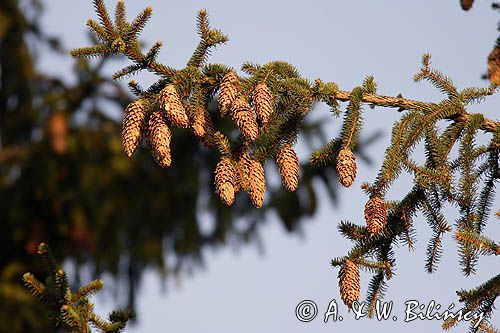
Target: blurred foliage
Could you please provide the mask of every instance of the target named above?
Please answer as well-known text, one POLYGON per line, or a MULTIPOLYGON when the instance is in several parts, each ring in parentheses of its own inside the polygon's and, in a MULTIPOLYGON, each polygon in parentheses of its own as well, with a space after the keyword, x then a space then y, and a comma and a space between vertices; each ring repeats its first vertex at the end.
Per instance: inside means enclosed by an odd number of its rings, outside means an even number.
MULTIPOLYGON (((120 122, 110 116, 109 109, 124 109, 131 99, 122 86, 101 75, 102 68, 110 60, 78 61, 74 69, 75 82, 70 84, 64 78, 48 75, 36 66, 37 53, 48 46, 52 52, 59 53, 64 51, 57 38, 45 34, 38 20, 42 12, 42 1, 1 0, 0 5, 0 245, 0 332, 50 332, 44 311, 21 285, 22 272, 29 271, 39 276, 44 271, 32 256, 42 240, 50 244, 59 262, 74 262, 77 268, 90 267, 94 278, 107 271, 128 286, 128 305, 133 305, 135 294, 145 268, 152 268, 164 276, 192 268, 202 263, 204 248, 255 241, 259 227, 272 211, 278 215, 287 231, 296 231, 304 217, 312 216, 317 208, 317 191, 322 183, 326 186, 330 201, 335 203, 337 183, 335 169, 330 166, 314 167, 305 163, 302 167, 301 184, 298 191, 291 193, 283 189, 279 181, 268 185, 268 195, 263 209, 253 209, 247 200, 237 200, 230 209, 221 205, 213 192, 213 171, 218 160, 195 139, 182 131, 174 132, 172 151, 174 165, 166 170, 157 166, 145 149, 140 149, 134 159, 127 159, 121 148, 120 122)), ((320 122, 307 121, 301 134, 306 143, 319 146, 327 143, 320 122)), ((369 162, 359 147, 355 147, 358 156, 369 162)), ((364 147, 376 138, 372 136, 359 144, 364 147)))
POLYGON ((23 281, 27 289, 37 298, 46 305, 50 312, 50 318, 54 321, 54 326, 63 328, 69 332, 82 333, 91 333, 91 326, 105 333, 117 333, 121 332, 125 329, 127 322, 135 316, 134 311, 120 310, 115 310, 109 314, 109 321, 102 318, 94 312, 94 306, 90 299, 91 296, 98 293, 104 287, 104 283, 101 279, 94 280, 80 287, 76 291, 71 290, 66 272, 59 266, 47 244, 41 243, 38 247, 37 252, 46 269, 46 277, 44 283, 37 279, 33 274, 28 272, 23 275, 23 281))

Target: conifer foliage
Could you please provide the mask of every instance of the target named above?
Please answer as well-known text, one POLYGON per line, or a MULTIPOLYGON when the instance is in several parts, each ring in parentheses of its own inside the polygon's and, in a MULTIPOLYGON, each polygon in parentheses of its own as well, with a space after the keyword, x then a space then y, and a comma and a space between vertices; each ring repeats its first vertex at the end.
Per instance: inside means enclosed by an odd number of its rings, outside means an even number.
POLYGON ((32 294, 46 304, 52 312, 52 317, 57 327, 65 328, 70 332, 87 333, 91 332, 91 325, 104 333, 115 333, 123 331, 128 320, 134 316, 133 312, 123 311, 114 311, 109 316, 109 321, 104 320, 94 313, 92 304, 89 299, 90 296, 100 291, 104 284, 102 280, 95 280, 81 287, 76 291, 72 291, 69 286, 67 275, 63 269, 59 267, 49 248, 45 243, 41 243, 38 248, 38 254, 44 262, 44 266, 47 270, 47 276, 44 283, 40 282, 32 273, 25 273, 23 276, 23 281, 25 285, 32 294))
MULTIPOLYGON (((138 36, 153 12, 148 7, 131 22, 126 21, 123 1, 118 2, 115 24, 111 21, 102 0, 93 0, 100 22, 89 20, 88 25, 102 43, 98 45, 72 50, 73 57, 84 57, 123 54, 134 63, 116 73, 113 78, 120 78, 145 69, 158 75, 160 79, 144 91, 134 82, 128 83, 149 117, 148 140, 156 160, 164 168, 175 162, 169 159, 170 128, 174 126, 190 131, 206 146, 221 155, 215 171, 215 191, 226 205, 232 205, 239 190, 246 191, 255 207, 261 207, 265 199, 266 186, 265 163, 270 159, 276 160, 285 187, 292 192, 300 185, 297 155, 292 148, 300 132, 304 119, 315 103, 321 102, 330 106, 336 116, 341 114, 340 102, 346 102, 340 136, 311 154, 310 161, 313 166, 331 166, 336 170, 341 184, 348 188, 355 182, 357 169, 355 152, 363 122, 363 106, 396 108, 403 114, 393 127, 390 141, 376 180, 360 185, 369 197, 364 210, 366 225, 362 226, 344 220, 339 225, 340 232, 355 243, 348 255, 333 259, 331 265, 340 267, 339 284, 342 298, 349 307, 359 298, 359 268, 374 274, 368 286, 367 299, 372 305, 383 296, 396 263, 393 247, 402 241, 411 249, 415 240, 413 224, 417 213, 421 212, 434 232, 427 249, 426 268, 429 273, 435 272, 441 258, 443 238, 454 229, 463 272, 466 276, 475 273, 479 255, 499 255, 497 243, 483 234, 490 212, 496 183, 499 179, 500 123, 468 110, 469 104, 482 101, 497 91, 495 82, 489 87, 458 90, 449 77, 431 67, 430 56, 424 54, 421 70, 414 76, 415 82, 428 81, 446 96, 439 102, 424 102, 377 94, 377 85, 371 75, 351 91, 341 91, 335 83, 318 80, 312 82, 302 77, 292 65, 281 61, 274 61, 264 65, 245 63, 241 68, 245 75, 240 77, 234 69, 221 64, 206 64, 207 57, 214 46, 229 40, 222 32, 210 27, 206 10, 198 13, 199 44, 183 69, 175 69, 155 61, 162 43, 156 42, 146 54, 142 52, 138 36), (413 186, 401 200, 391 201, 386 198, 393 184, 404 172, 413 177, 413 186), (442 212, 445 202, 459 208, 460 217, 451 225, 442 212), (219 132, 218 125, 227 120, 232 121, 234 130, 240 135, 219 132), (419 144, 425 148, 425 163, 419 164, 412 156, 419 144), (475 138, 481 133, 492 136, 487 145, 478 145, 475 138), (218 95, 219 113, 209 112, 208 103, 218 95), (458 158, 451 158, 451 150, 458 146, 458 158)), ((500 294, 498 276, 470 292, 459 292, 461 299, 469 308, 480 309, 490 316, 495 301, 500 294)), ((125 114, 124 147, 127 155, 136 148, 143 117, 131 118, 129 109, 125 114)), ((473 1, 461 1, 465 10, 471 7, 473 1)))

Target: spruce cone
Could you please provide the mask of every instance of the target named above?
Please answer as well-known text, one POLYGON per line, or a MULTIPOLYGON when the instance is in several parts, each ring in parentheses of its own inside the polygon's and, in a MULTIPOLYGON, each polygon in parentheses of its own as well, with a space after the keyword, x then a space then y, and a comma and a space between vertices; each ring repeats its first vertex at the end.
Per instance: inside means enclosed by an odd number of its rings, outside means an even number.
POLYGON ((460 2, 462 9, 466 11, 470 9, 472 7, 474 0, 460 0, 460 2))
POLYGON ((178 94, 174 85, 169 83, 160 93, 159 98, 161 108, 165 110, 168 118, 171 123, 178 127, 185 128, 189 127, 189 120, 186 111, 178 94))
POLYGON ((128 105, 124 112, 122 123, 122 146, 127 156, 130 157, 139 146, 141 142, 141 139, 146 128, 146 111, 142 101, 138 100, 133 102, 128 105))
POLYGON ((222 118, 227 112, 229 110, 232 103, 235 99, 238 93, 238 87, 237 85, 238 81, 238 77, 235 71, 231 70, 224 76, 220 86, 219 101, 219 111, 222 118))
POLYGON ((356 178, 357 168, 355 155, 352 152, 348 147, 345 147, 340 150, 336 160, 336 165, 337 175, 340 182, 343 186, 347 187, 351 186, 355 179, 356 178))
POLYGON ((256 113, 261 122, 261 124, 264 128, 266 126, 270 118, 271 114, 273 110, 273 98, 271 92, 267 86, 263 83, 259 83, 255 88, 253 92, 253 100, 256 113))
POLYGON ((354 301, 358 301, 360 296, 360 275, 359 270, 357 266, 352 260, 346 259, 345 263, 341 268, 339 272, 339 282, 340 294, 343 301, 350 309, 354 301))
POLYGON ((68 122, 66 114, 56 112, 51 115, 48 120, 48 134, 50 141, 52 149, 55 153, 59 155, 63 155, 67 152, 68 148, 68 122))
POLYGON ((217 165, 215 171, 215 186, 216 192, 221 199, 223 203, 229 206, 234 202, 235 190, 234 192, 235 177, 236 173, 232 161, 228 158, 222 158, 217 165))
POLYGON ((244 189, 250 189, 249 174, 251 162, 252 161, 247 151, 244 151, 239 157, 237 161, 238 165, 239 177, 241 185, 244 189))
POLYGON ((495 47, 491 52, 488 57, 488 77, 491 84, 500 85, 500 46, 495 46, 495 47))
POLYGON ((148 141, 152 151, 153 156, 158 164, 162 167, 169 167, 171 164, 171 155, 170 148, 171 136, 171 132, 169 127, 165 116, 163 112, 157 111, 152 113, 149 119, 148 134, 148 141))
POLYGON ((202 109, 198 111, 201 113, 196 113, 194 117, 193 126, 192 124, 194 134, 199 138, 204 146, 210 149, 214 149, 216 146, 215 142, 213 138, 214 128, 213 123, 211 117, 208 112, 202 109))
POLYGON ((199 108, 194 112, 192 128, 194 133, 197 137, 203 137, 206 135, 213 133, 213 125, 209 115, 203 108, 199 108))
POLYGON ((252 203, 258 208, 262 207, 264 199, 266 188, 266 182, 265 178, 264 169, 261 163, 255 160, 251 159, 249 169, 249 182, 250 182, 249 186, 250 188, 249 195, 252 203))
POLYGON ((258 135, 258 125, 249 105, 243 98, 239 98, 233 102, 231 112, 232 117, 237 126, 245 138, 251 141, 255 141, 258 135))
POLYGON ((296 153, 292 148, 290 144, 285 144, 281 149, 278 154, 277 158, 277 162, 284 186, 291 192, 295 191, 298 187, 299 171, 299 161, 296 153))
POLYGON ((374 196, 366 203, 364 211, 365 220, 367 225, 367 230, 372 234, 378 234, 385 226, 387 222, 387 207, 384 201, 379 196, 374 196))

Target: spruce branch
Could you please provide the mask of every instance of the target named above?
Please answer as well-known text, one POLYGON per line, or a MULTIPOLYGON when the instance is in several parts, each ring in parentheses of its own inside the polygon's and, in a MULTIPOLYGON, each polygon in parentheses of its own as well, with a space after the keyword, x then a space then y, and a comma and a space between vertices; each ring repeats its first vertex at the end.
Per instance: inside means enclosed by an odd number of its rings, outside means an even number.
POLYGON ((109 15, 103 0, 93 0, 94 8, 99 17, 101 23, 104 29, 106 30, 107 34, 111 36, 116 36, 115 31, 109 15))
POLYGON ((45 267, 48 273, 45 279, 45 283, 40 282, 32 273, 25 273, 23 276, 23 281, 28 290, 36 297, 41 300, 52 314, 51 318, 55 319, 55 326, 67 329, 72 332, 91 333, 89 323, 103 332, 122 332, 128 320, 134 317, 133 312, 120 312, 120 317, 112 313, 110 316, 110 323, 99 318, 93 311, 93 306, 88 297, 92 294, 97 293, 103 286, 103 280, 95 280, 83 286, 75 292, 71 291, 65 271, 59 267, 52 254, 49 247, 45 243, 41 243, 38 248, 38 255, 42 258, 45 267))
POLYGON ((454 237, 458 242, 462 242, 467 243, 474 247, 480 254, 485 255, 500 255, 500 245, 488 238, 476 232, 466 231, 458 231, 454 233, 454 237))
POLYGON ((148 6, 131 22, 129 30, 125 33, 124 40, 127 41, 133 41, 137 39, 139 34, 141 33, 144 28, 151 17, 152 15, 152 8, 148 6))
MULTIPOLYGON (((128 84, 136 96, 148 105, 146 118, 162 119, 161 141, 149 132, 148 141, 155 142, 153 153, 157 157, 159 149, 168 153, 168 163, 159 163, 166 167, 170 165, 170 126, 174 124, 191 132, 206 147, 219 153, 221 157, 219 166, 215 171, 215 190, 224 203, 232 205, 236 191, 246 190, 256 207, 263 206, 266 181, 263 165, 267 160, 279 158, 281 175, 293 175, 294 182, 300 183, 295 169, 287 171, 282 154, 284 148, 293 146, 302 130, 305 119, 316 103, 324 103, 330 107, 333 116, 341 114, 340 103, 347 102, 339 137, 324 140, 325 145, 312 153, 308 161, 317 168, 334 167, 342 184, 347 187, 353 183, 357 168, 355 152, 362 123, 361 111, 365 103, 378 113, 382 107, 398 109, 402 116, 393 126, 390 143, 385 152, 383 162, 373 183, 363 183, 362 188, 371 197, 367 216, 372 217, 366 228, 344 220, 339 223, 339 231, 354 243, 346 256, 332 259, 331 266, 341 266, 341 288, 348 303, 358 296, 358 269, 363 268, 374 274, 369 286, 368 301, 372 304, 382 297, 395 264, 393 249, 401 241, 411 250, 414 243, 414 219, 421 211, 434 232, 427 248, 426 270, 433 273, 442 255, 442 237, 453 230, 444 217, 442 201, 458 207, 461 216, 455 222, 455 239, 458 244, 463 272, 467 275, 473 273, 480 254, 497 254, 498 245, 481 233, 489 216, 496 181, 499 177, 498 154, 500 147, 500 122, 469 111, 470 104, 482 102, 497 91, 497 86, 458 89, 450 77, 431 67, 430 55, 423 55, 421 67, 414 81, 428 81, 446 96, 441 101, 431 102, 406 99, 402 95, 392 96, 379 95, 373 76, 366 77, 361 86, 350 90, 341 90, 335 83, 303 78, 295 66, 283 61, 272 61, 263 65, 247 62, 240 67, 246 75, 240 76, 229 66, 205 63, 214 47, 229 40, 220 30, 211 29, 205 9, 198 12, 197 25, 200 41, 183 69, 174 69, 156 61, 162 43, 156 42, 145 55, 137 38, 151 16, 151 8, 147 8, 131 23, 126 22, 124 5, 120 2, 115 13, 115 28, 107 17, 101 1, 94 1, 101 25, 89 20, 89 26, 101 43, 93 47, 73 50, 73 55, 87 57, 95 55, 125 54, 133 63, 116 72, 113 78, 117 79, 146 70, 158 75, 158 81, 145 90, 134 82, 128 84), (389 201, 384 197, 404 171, 413 176, 413 187, 400 201, 389 201), (425 163, 421 166, 414 158, 414 151, 422 142, 425 154, 425 163), (493 135, 489 145, 475 145, 480 131, 493 135), (211 113, 207 105, 218 95, 219 112, 211 113), (452 160, 449 155, 458 144, 458 158, 452 160), (488 161, 478 166, 478 160, 487 156, 488 161), (446 121, 448 125, 441 131, 440 121, 446 121)), ((482 305, 488 312, 492 306, 491 299, 482 305)), ((296 167, 296 162, 287 164, 291 169, 296 167)), ((94 324, 101 322, 95 316, 94 324)))

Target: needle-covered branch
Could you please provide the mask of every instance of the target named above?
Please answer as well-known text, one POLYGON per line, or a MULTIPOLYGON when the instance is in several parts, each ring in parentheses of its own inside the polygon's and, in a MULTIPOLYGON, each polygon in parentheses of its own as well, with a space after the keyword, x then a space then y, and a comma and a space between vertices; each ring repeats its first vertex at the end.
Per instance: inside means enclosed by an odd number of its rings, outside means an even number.
POLYGON ((70 288, 65 271, 58 265, 49 248, 45 243, 41 243, 38 248, 38 254, 42 259, 47 272, 45 283, 40 282, 32 273, 25 273, 23 277, 23 281, 25 285, 32 294, 46 304, 49 309, 52 313, 51 317, 55 320, 55 326, 67 329, 72 332, 86 333, 91 331, 90 324, 102 332, 110 333, 123 331, 128 320, 135 315, 129 311, 115 311, 111 314, 108 321, 103 320, 93 312, 93 306, 88 297, 100 291, 104 284, 102 280, 95 280, 73 292, 70 288))
POLYGON ((159 165, 167 167, 174 163, 170 158, 171 128, 178 127, 188 132, 221 158, 214 173, 215 192, 226 205, 234 204, 236 192, 246 192, 254 205, 260 207, 265 204, 266 181, 264 164, 271 159, 276 162, 285 187, 293 192, 301 185, 297 156, 293 148, 301 132, 305 119, 317 103, 329 105, 333 116, 342 120, 341 134, 311 154, 310 161, 314 166, 333 167, 342 185, 349 188, 355 181, 357 172, 356 151, 366 104, 377 112, 384 108, 397 108, 402 117, 393 125, 390 143, 385 152, 379 172, 373 183, 363 183, 362 188, 369 197, 364 209, 365 227, 344 220, 339 226, 340 232, 355 244, 346 256, 332 260, 332 265, 341 267, 339 275, 342 297, 349 307, 359 296, 359 268, 363 268, 374 274, 370 284, 367 299, 373 305, 385 292, 387 280, 392 276, 396 261, 393 247, 400 241, 412 249, 415 241, 414 220, 420 211, 434 232, 427 249, 426 270, 431 273, 436 271, 443 252, 442 239, 454 229, 464 275, 474 274, 479 254, 497 254, 498 245, 482 234, 488 219, 497 181, 500 177, 498 166, 500 139, 500 122, 468 110, 473 103, 480 103, 498 90, 494 83, 490 87, 458 89, 450 78, 431 66, 430 55, 423 55, 421 68, 413 79, 417 82, 426 80, 444 94, 443 100, 434 102, 412 100, 403 97, 379 95, 374 78, 369 75, 360 86, 350 90, 340 90, 336 83, 304 79, 295 67, 284 61, 273 61, 263 65, 246 63, 241 66, 243 76, 224 64, 207 64, 207 59, 214 46, 224 43, 229 39, 222 32, 209 26, 207 11, 198 12, 197 24, 200 41, 184 69, 173 69, 156 61, 162 43, 157 42, 146 54, 142 52, 138 36, 151 16, 151 9, 147 8, 131 23, 126 23, 124 3, 118 2, 114 26, 101 1, 94 0, 101 24, 89 20, 89 26, 101 43, 87 48, 76 49, 71 53, 76 57, 100 56, 111 53, 126 55, 134 63, 115 73, 115 79, 147 70, 158 75, 158 81, 144 90, 135 81, 128 84, 138 100, 127 107, 123 123, 123 148, 129 156, 146 141, 159 165), (387 196, 393 184, 405 172, 413 178, 413 187, 398 201, 389 201, 387 196), (459 208, 460 216, 453 226, 444 219, 443 202, 459 208), (418 145, 424 146, 425 162, 420 165, 413 156, 418 145), (487 145, 477 146, 476 139, 481 135, 491 136, 487 145), (211 110, 210 103, 218 98, 218 111, 211 110), (452 159, 450 155, 454 147, 458 147, 458 158, 452 159), (341 113, 341 102, 348 102, 342 118, 338 117, 341 113), (478 165, 479 161, 486 157, 489 164, 478 165), (442 129, 442 121, 448 124, 442 129))

